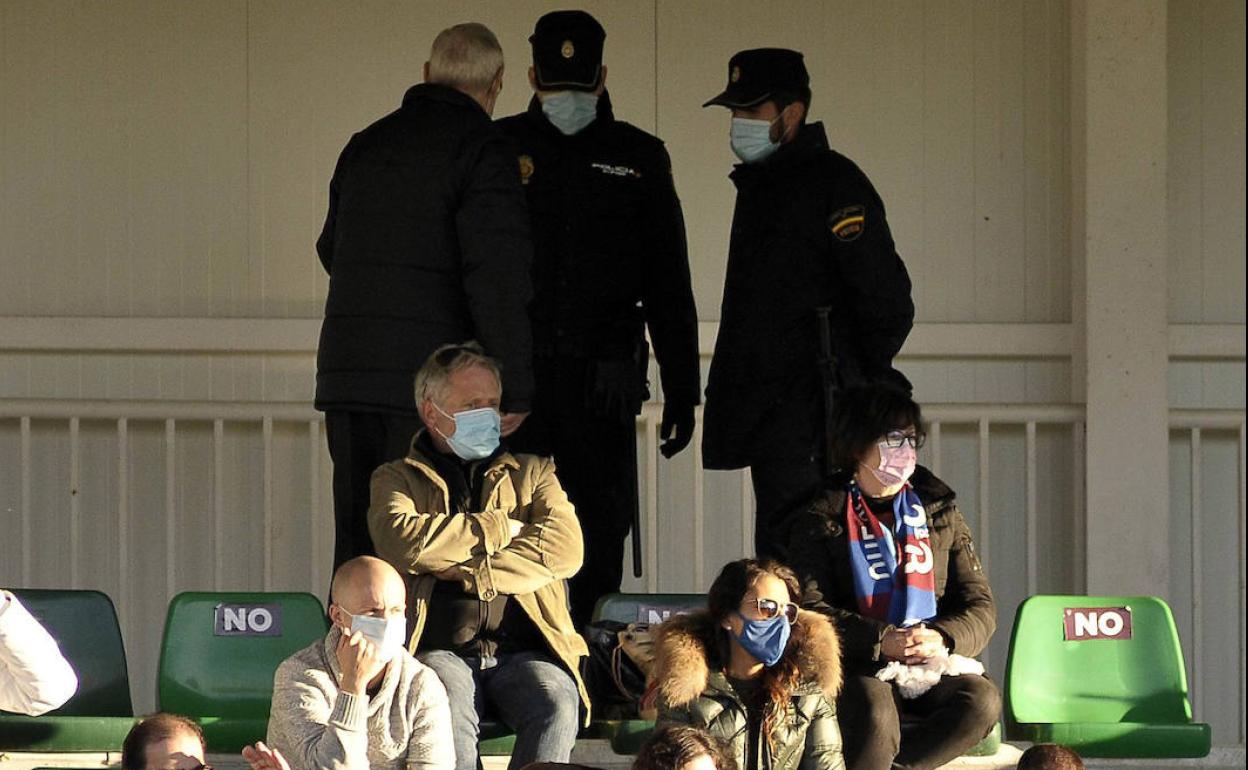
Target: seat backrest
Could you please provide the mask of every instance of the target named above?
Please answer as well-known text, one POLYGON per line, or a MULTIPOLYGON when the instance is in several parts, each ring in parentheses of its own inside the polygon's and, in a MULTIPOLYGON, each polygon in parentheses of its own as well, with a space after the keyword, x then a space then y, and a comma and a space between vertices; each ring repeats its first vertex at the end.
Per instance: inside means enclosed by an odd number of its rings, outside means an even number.
POLYGON ((44 627, 57 642, 62 654, 71 664, 79 680, 77 692, 65 705, 49 714, 67 716, 133 716, 124 646, 114 604, 105 593, 91 590, 10 589, 20 602, 44 627))
POLYGON ((193 717, 268 718, 274 674, 279 664, 292 654, 324 636, 329 626, 319 599, 308 593, 265 592, 186 592, 175 596, 169 605, 161 648, 157 681, 157 708, 193 717))
MULTIPOLYGON (((1022 603, 1016 614, 1006 672, 1007 699, 1012 717, 1019 723, 1117 722, 1186 723, 1192 718, 1181 648, 1173 617, 1167 604, 1157 597, 1057 596, 1033 596, 1022 603), (1096 638, 1105 631, 1083 622, 1084 640, 1065 640, 1066 613, 1073 608, 1116 608, 1130 608, 1131 639, 1096 638)), ((1077 613, 1085 621, 1092 619, 1090 613, 1077 613)))
POLYGON ((671 615, 706 608, 706 594, 637 594, 619 593, 605 595, 597 601, 593 614, 593 620, 610 620, 623 623, 637 622, 655 624, 667 619, 671 615))

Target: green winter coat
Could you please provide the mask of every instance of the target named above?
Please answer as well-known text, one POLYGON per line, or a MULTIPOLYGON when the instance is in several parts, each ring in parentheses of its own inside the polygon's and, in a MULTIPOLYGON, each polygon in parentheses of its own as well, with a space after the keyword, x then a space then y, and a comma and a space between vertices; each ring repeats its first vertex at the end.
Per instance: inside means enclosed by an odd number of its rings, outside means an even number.
MULTIPOLYGON (((828 619, 816 613, 801 611, 785 656, 795 656, 803 679, 791 697, 784 718, 777 721, 768 740, 758 741, 758 770, 842 770, 844 766, 841 736, 836 716, 835 699, 841 684, 840 650, 836 631, 828 619)), ((740 768, 747 768, 748 725, 746 707, 721 670, 711 670, 719 632, 705 612, 674 617, 661 626, 656 644, 654 679, 659 716, 656 725, 692 725, 731 743, 740 768)))

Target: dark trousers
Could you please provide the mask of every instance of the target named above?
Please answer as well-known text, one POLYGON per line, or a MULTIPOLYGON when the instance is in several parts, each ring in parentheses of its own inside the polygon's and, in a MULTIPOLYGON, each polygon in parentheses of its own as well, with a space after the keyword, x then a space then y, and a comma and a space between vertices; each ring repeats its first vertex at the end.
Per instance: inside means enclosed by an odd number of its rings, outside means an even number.
POLYGON ((629 533, 637 503, 636 424, 631 414, 606 416, 593 412, 586 399, 593 375, 589 364, 584 360, 560 358, 550 361, 538 358, 535 367, 537 390, 533 412, 509 442, 514 451, 553 456, 556 464, 556 475, 576 510, 584 541, 584 564, 569 582, 571 616, 578 630, 590 621, 596 601, 603 595, 620 591, 624 565, 624 542, 629 533))
POLYGON ((418 417, 366 412, 328 411, 325 418, 328 446, 333 465, 333 489, 335 524, 334 569, 354 556, 374 554, 374 550, 367 524, 367 512, 370 501, 370 482, 373 471, 382 464, 406 456, 413 435, 423 425, 418 417))
POLYGON ((757 463, 750 466, 751 476, 756 503, 755 533, 754 537, 756 553, 759 558, 773 558, 784 562, 788 554, 788 536, 794 516, 804 510, 822 489, 823 474, 821 459, 808 456, 757 463))
POLYGON ((904 700, 893 685, 867 675, 847 675, 837 705, 847 770, 887 770, 891 767, 925 770, 938 767, 954 759, 983 739, 1000 717, 1001 699, 996 686, 984 676, 974 675, 945 677, 924 695, 912 700, 904 700), (908 724, 903 738, 900 727, 903 716, 923 718, 915 724, 908 724))

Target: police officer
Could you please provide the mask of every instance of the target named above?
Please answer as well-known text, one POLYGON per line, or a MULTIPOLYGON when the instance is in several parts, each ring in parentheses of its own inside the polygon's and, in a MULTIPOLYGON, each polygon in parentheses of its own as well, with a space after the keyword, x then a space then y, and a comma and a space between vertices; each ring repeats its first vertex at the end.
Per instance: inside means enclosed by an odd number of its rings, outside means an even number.
POLYGON ((883 203, 865 174, 849 159, 830 149, 822 123, 805 123, 811 96, 808 74, 801 53, 784 49, 756 49, 739 52, 729 60, 727 88, 702 106, 721 105, 732 110, 730 146, 741 161, 729 175, 737 189, 719 331, 709 373, 703 439, 704 465, 718 470, 750 466, 756 501, 755 546, 759 556, 784 557, 788 516, 820 491, 823 477, 824 391, 820 368, 819 308, 826 308, 839 383, 883 381, 909 389, 909 383, 890 365, 911 329, 914 314, 909 276, 890 235, 883 203))
POLYGON ((578 626, 586 623, 599 596, 619 590, 623 567, 623 544, 637 507, 635 417, 647 396, 645 326, 649 331, 663 384, 662 453, 669 458, 690 443, 700 391, 696 310, 692 292, 682 212, 674 187, 668 154, 660 140, 613 116, 602 58, 605 31, 590 14, 580 11, 557 11, 541 16, 530 39, 534 59, 528 75, 535 94, 527 111, 498 122, 514 142, 530 213, 535 255, 533 316, 535 391, 533 414, 510 444, 518 450, 554 454, 560 479, 575 506, 585 539, 586 564, 571 582, 572 615, 578 626))

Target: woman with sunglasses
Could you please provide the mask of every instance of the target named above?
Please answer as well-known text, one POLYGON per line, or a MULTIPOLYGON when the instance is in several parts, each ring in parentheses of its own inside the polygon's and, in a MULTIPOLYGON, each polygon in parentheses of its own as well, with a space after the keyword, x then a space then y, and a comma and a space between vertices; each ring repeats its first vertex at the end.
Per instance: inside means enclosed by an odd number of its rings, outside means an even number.
POLYGON ((971 659, 985 648, 996 627, 995 601, 952 490, 915 460, 924 440, 920 408, 906 393, 889 387, 852 388, 837 394, 830 423, 829 451, 836 470, 824 494, 794 523, 789 553, 805 587, 804 606, 833 618, 842 639, 845 682, 837 703, 848 770, 885 770, 890 767, 934 768, 954 759, 983 738, 999 718, 1000 696, 994 684, 976 673, 945 677, 916 699, 902 698, 896 685, 873 676, 891 661, 917 666, 953 653, 971 659), (902 717, 921 719, 901 734, 902 717))
POLYGON ((746 559, 727 564, 709 589, 707 610, 671 618, 660 627, 655 648, 654 678, 649 696, 659 707, 657 726, 692 725, 730 743, 740 770, 837 770, 843 767, 840 732, 833 703, 840 686, 840 647, 834 627, 824 616, 797 608, 801 588, 793 571, 777 562, 746 559))

